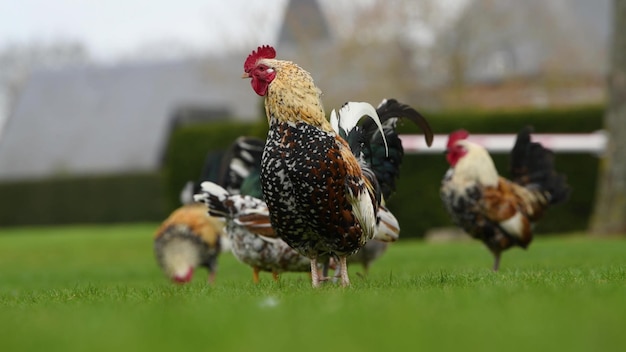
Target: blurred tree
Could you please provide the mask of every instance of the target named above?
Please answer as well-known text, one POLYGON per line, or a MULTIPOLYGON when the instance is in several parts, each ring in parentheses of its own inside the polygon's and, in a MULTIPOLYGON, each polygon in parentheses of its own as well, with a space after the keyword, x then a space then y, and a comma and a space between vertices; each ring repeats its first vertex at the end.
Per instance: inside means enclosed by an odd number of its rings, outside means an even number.
POLYGON ((600 166, 599 182, 594 211, 591 221, 591 232, 598 235, 621 234, 626 234, 626 0, 614 0, 613 23, 610 69, 608 76, 609 99, 604 118, 605 129, 608 137, 608 142, 605 154, 600 166))
MULTIPOLYGON (((386 97, 393 97, 407 102, 426 101, 420 98, 421 81, 416 79, 418 68, 416 63, 429 37, 423 33, 430 31, 430 26, 425 23, 436 22, 430 18, 441 12, 435 10, 434 1, 417 2, 408 0, 376 0, 360 3, 345 1, 334 1, 325 5, 326 11, 317 11, 320 20, 297 20, 298 11, 288 11, 314 6, 312 2, 305 0, 290 0, 280 37, 279 48, 281 56, 296 62, 312 73, 323 92, 324 103, 328 107, 338 107, 348 100, 368 101, 374 104, 386 97)), ((307 17, 314 11, 299 11, 307 17)))
POLYGON ((606 43, 599 39, 602 35, 588 29, 581 21, 579 6, 570 6, 570 2, 533 0, 522 1, 508 0, 474 0, 469 2, 457 19, 438 33, 431 55, 431 73, 433 82, 440 85, 448 84, 455 99, 447 103, 463 103, 473 97, 464 90, 468 84, 485 83, 501 83, 524 80, 535 84, 538 93, 544 95, 545 103, 551 103, 551 98, 559 98, 558 93, 553 96, 548 93, 563 86, 569 86, 572 80, 590 76, 599 77, 605 73, 605 51, 606 43))

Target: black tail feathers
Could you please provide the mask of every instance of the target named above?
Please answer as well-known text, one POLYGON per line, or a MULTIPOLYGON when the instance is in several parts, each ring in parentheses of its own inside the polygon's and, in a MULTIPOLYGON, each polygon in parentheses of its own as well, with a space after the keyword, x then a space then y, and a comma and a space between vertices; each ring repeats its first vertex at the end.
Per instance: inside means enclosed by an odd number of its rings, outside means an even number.
POLYGON ((212 151, 208 153, 203 164, 201 174, 197 181, 189 181, 184 187, 180 194, 180 198, 183 205, 193 201, 193 195, 201 192, 201 183, 205 181, 213 182, 225 188, 229 192, 233 194, 248 194, 256 197, 260 197, 261 191, 259 177, 261 158, 265 142, 259 138, 242 136, 236 139, 226 150, 212 151))
POLYGON ((245 137, 243 136, 236 139, 224 155, 221 166, 222 174, 217 183, 222 186, 231 193, 235 194, 239 194, 243 185, 249 177, 257 174, 260 170, 261 158, 264 149, 265 141, 254 137, 245 137))
POLYGON ((535 187, 548 194, 550 204, 556 204, 565 201, 569 197, 570 189, 565 175, 556 172, 554 164, 554 153, 550 150, 545 148, 539 143, 531 141, 531 134, 534 129, 530 126, 526 126, 518 133, 515 145, 511 153, 510 173, 513 181, 519 184, 529 187, 535 187))
POLYGON ((378 129, 373 121, 368 119, 363 124, 363 133, 361 138, 365 145, 362 149, 363 155, 365 159, 371 167, 381 188, 384 199, 388 199, 396 188, 396 181, 399 176, 399 170, 404 153, 401 141, 396 130, 398 119, 409 119, 420 127, 423 131, 427 144, 431 145, 433 138, 432 130, 426 119, 418 112, 409 105, 403 104, 394 99, 384 99, 379 105, 376 110, 381 122, 388 148, 388 150, 385 150, 385 145, 378 129))
POLYGON ((394 99, 384 99, 377 108, 377 112, 382 122, 394 117, 408 119, 418 125, 424 134, 428 147, 432 145, 433 137, 434 136, 430 125, 426 119, 417 111, 410 106, 399 102, 394 99))

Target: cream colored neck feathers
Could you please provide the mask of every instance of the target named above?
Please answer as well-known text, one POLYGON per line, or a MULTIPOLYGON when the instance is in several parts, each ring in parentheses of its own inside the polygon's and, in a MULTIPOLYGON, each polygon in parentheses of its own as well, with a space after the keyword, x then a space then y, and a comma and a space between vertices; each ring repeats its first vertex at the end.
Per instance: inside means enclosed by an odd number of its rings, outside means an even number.
POLYGON ((488 153, 486 149, 481 146, 471 142, 464 140, 456 143, 463 145, 468 151, 464 156, 460 158, 454 168, 454 180, 463 183, 472 183, 477 182, 485 186, 496 186, 499 180, 499 176, 495 166, 491 157, 488 153))
POLYGON ((265 105, 268 123, 271 116, 282 122, 304 122, 322 129, 326 131, 333 132, 332 128, 326 117, 321 99, 321 91, 316 87, 310 74, 293 62, 270 59, 266 59, 261 61, 270 67, 274 68, 276 72, 276 76, 270 84, 265 100, 265 105))

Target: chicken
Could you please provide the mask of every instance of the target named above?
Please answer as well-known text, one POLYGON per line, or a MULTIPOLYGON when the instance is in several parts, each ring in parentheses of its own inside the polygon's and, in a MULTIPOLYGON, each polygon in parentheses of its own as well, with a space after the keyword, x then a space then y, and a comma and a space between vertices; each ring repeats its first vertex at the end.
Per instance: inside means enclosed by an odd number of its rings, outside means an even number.
MULTIPOLYGON (((229 191, 214 183, 208 182, 202 184, 202 192, 194 198, 198 201, 206 203, 212 216, 226 219, 226 232, 230 241, 232 251, 236 258, 253 268, 253 279, 255 283, 259 282, 259 271, 271 272, 274 280, 278 280, 280 272, 308 272, 310 268, 310 260, 306 257, 301 255, 279 238, 276 238, 270 223, 268 210, 266 204, 258 197, 262 197, 259 178, 260 174, 256 172, 260 167, 260 155, 256 163, 243 162, 238 159, 254 157, 254 153, 248 150, 257 146, 257 141, 264 142, 250 137, 240 137, 233 144, 230 163, 233 169, 230 184, 237 184, 242 186, 241 191, 233 188, 229 191)), ((375 237, 386 241, 392 241, 398 238, 399 226, 394 216, 385 209, 381 214, 382 220, 379 224, 375 237)))
POLYGON ((208 216, 204 204, 195 203, 182 206, 174 211, 161 225, 156 232, 154 240, 154 252, 159 265, 167 277, 178 283, 186 283, 192 279, 194 269, 200 266, 205 267, 209 270, 208 282, 213 284, 216 274, 218 257, 220 253, 220 235, 224 226, 221 220, 208 216))
POLYGON ((253 268, 253 283, 259 283, 259 271, 271 272, 274 280, 278 280, 280 274, 284 272, 308 272, 310 268, 310 260, 296 252, 280 238, 276 238, 269 219, 269 212, 265 203, 261 199, 246 195, 233 194, 215 183, 208 181, 201 184, 202 189, 201 193, 196 195, 195 200, 206 203, 212 216, 226 219, 226 233, 230 240, 232 253, 239 261, 253 268))
POLYGON ((463 129, 449 134, 446 158, 450 166, 442 182, 440 195, 445 206, 455 223, 473 237, 482 241, 494 256, 494 272, 499 269, 501 253, 512 246, 517 246, 526 249, 532 241, 532 226, 543 214, 549 206, 563 202, 568 198, 570 191, 565 176, 555 171, 553 153, 540 144, 531 141, 532 128, 526 127, 519 132, 511 155, 511 180, 500 177, 491 158, 483 147, 468 140, 469 133, 463 129))
MULTIPOLYGON (((315 85, 309 73, 294 63, 275 59, 276 53, 271 46, 262 46, 250 54, 245 61, 243 78, 250 78, 253 90, 259 95, 265 97, 265 107, 269 130, 263 154, 261 168, 261 180, 263 195, 269 210, 271 224, 276 234, 298 252, 311 260, 312 287, 319 287, 320 277, 317 270, 318 261, 330 256, 338 257, 341 284, 346 287, 350 283, 347 268, 347 257, 360 249, 369 239, 373 238, 379 219, 378 213, 382 203, 381 187, 361 151, 355 155, 346 141, 335 131, 325 115, 321 100, 321 92, 315 85)), ((381 134, 387 156, 388 150, 381 124, 374 108, 356 104, 345 106, 344 111, 354 108, 359 111, 352 114, 355 118, 335 123, 347 133, 360 130, 355 125, 364 114, 373 119, 381 134)))

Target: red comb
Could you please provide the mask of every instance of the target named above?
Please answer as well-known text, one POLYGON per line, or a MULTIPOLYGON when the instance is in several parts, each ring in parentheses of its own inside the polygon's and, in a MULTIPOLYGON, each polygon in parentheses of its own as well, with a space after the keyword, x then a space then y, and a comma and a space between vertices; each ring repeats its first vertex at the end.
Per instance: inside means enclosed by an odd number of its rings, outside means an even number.
POLYGON ((469 135, 469 132, 463 129, 450 133, 447 145, 448 148, 455 144, 457 141, 467 139, 469 135))
POLYGON ((251 71, 258 60, 267 58, 268 59, 272 59, 276 57, 276 52, 273 47, 268 45, 264 45, 257 48, 257 50, 252 52, 247 58, 244 64, 244 71, 247 72, 251 71))

